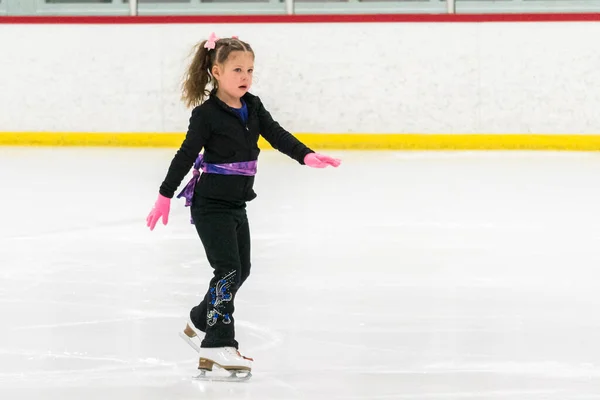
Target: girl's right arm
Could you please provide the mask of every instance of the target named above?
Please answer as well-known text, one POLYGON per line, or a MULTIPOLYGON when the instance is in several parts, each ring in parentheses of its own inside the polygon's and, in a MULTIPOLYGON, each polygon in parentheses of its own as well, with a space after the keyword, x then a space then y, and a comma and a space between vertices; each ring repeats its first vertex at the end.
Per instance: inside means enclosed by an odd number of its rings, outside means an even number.
POLYGON ((175 192, 193 165, 200 152, 205 145, 209 137, 209 127, 204 116, 202 116, 200 108, 196 107, 192 112, 187 133, 185 138, 181 146, 175 155, 171 163, 165 178, 160 187, 159 193, 168 198, 172 198, 175 192))

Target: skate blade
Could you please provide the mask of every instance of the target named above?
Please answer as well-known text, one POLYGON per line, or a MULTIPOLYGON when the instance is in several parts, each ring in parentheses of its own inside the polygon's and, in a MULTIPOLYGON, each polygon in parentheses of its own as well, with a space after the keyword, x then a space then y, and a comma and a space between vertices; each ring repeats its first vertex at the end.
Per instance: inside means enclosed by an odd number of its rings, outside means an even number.
POLYGON ((194 380, 204 381, 223 382, 244 382, 249 380, 252 376, 251 372, 247 370, 226 370, 227 373, 229 373, 229 376, 208 374, 206 370, 201 370, 200 375, 193 377, 194 380))
POLYGON ((179 336, 198 353, 200 352, 200 347, 198 344, 194 343, 194 341, 182 332, 179 332, 179 336))

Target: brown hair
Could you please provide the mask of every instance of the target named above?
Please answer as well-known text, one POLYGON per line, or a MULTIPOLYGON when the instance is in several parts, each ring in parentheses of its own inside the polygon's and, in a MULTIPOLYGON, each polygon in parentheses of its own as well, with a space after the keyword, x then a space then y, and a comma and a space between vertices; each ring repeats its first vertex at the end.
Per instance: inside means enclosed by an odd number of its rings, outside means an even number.
POLYGON ((194 46, 194 56, 185 74, 182 86, 182 99, 188 108, 201 104, 205 98, 209 96, 210 92, 206 87, 210 82, 214 88, 217 88, 218 83, 210 72, 215 64, 223 64, 228 58, 232 51, 245 51, 250 52, 254 57, 254 52, 249 44, 236 38, 224 38, 216 40, 215 49, 206 49, 204 46, 207 41, 206 39, 194 46))

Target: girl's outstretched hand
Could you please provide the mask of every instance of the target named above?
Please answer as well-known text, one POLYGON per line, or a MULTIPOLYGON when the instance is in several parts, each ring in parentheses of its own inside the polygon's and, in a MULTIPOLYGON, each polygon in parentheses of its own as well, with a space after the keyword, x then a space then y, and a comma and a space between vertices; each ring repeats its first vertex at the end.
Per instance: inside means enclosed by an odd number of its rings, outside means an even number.
POLYGON ((147 217, 147 226, 152 230, 154 229, 157 221, 162 218, 163 225, 167 225, 170 209, 170 203, 171 199, 163 196, 159 194, 157 199, 153 208, 147 217))
POLYGON ((315 168, 324 168, 328 166, 338 167, 341 164, 341 160, 330 157, 329 156, 317 153, 310 153, 305 156, 304 161, 305 165, 315 168))

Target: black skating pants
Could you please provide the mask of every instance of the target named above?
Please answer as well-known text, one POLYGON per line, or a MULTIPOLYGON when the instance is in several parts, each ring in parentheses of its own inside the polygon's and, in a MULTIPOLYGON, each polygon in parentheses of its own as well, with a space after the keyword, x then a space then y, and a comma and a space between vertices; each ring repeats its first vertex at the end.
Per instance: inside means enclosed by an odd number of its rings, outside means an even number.
POLYGON ((238 348, 238 343, 235 339, 234 312, 234 301, 238 290, 242 284, 249 276, 251 267, 250 234, 245 203, 233 203, 203 198, 196 196, 191 208, 193 221, 204 248, 208 261, 213 269, 213 275, 209 287, 201 303, 190 310, 190 317, 195 326, 206 333, 205 337, 202 342, 201 347, 224 347, 228 346, 238 348))

